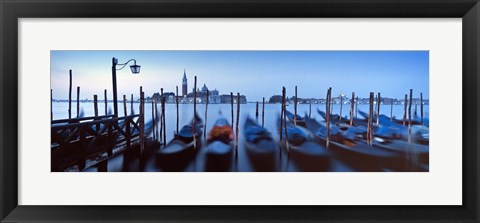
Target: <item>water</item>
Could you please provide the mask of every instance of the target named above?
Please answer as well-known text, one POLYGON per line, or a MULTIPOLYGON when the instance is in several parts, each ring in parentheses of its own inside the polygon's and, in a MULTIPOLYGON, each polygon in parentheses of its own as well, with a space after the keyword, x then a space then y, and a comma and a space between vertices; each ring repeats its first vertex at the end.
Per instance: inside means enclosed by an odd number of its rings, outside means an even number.
MULTIPOLYGON (((239 131, 238 164, 232 167, 231 171, 254 171, 251 166, 244 149, 243 144, 244 137, 242 133, 245 121, 248 116, 255 118, 256 103, 248 103, 240 105, 239 131)), ((278 129, 276 124, 280 113, 281 104, 265 104, 265 117, 264 122, 265 126, 272 134, 275 139, 279 139, 278 129)), ((208 104, 208 110, 206 128, 208 132, 213 126, 220 113, 231 123, 231 104, 208 104)), ((166 122, 166 139, 167 143, 173 139, 173 134, 176 130, 176 104, 166 104, 165 112, 166 122)), ((179 104, 179 130, 184 125, 190 123, 193 117, 193 104, 179 104)), ((60 102, 53 102, 53 116, 54 120, 68 118, 68 103, 60 102)), ((197 160, 188 167, 186 171, 203 171, 205 163, 204 155, 204 151, 200 150, 197 160)), ((80 110, 83 111, 85 117, 94 116, 94 104, 90 102, 80 103, 80 110)), ((325 111, 325 104, 312 104, 311 109, 311 117, 319 121, 323 121, 323 119, 317 112, 317 108, 322 111, 325 111)), ((281 160, 279 171, 298 171, 295 165, 285 159, 281 160)), ((392 115, 400 120, 403 117, 404 105, 393 105, 392 115)), ((152 120, 152 103, 145 103, 145 121, 148 122, 152 120)), ((299 104, 297 107, 297 113, 301 115, 309 114, 309 104, 299 104)), ((352 171, 349 167, 339 163, 334 163, 332 171, 352 171)), ((205 123, 205 104, 197 104, 197 112, 205 123)), ((390 117, 391 105, 381 105, 380 113, 390 117)), ((343 105, 342 116, 349 116, 350 105, 343 105)), ((105 115, 104 103, 98 103, 99 115, 105 115)), ((357 107, 359 111, 368 112, 369 105, 362 104, 357 107)), ((333 114, 339 114, 340 110, 340 105, 335 104, 333 107, 333 114)), ((119 115, 123 116, 124 112, 123 107, 123 103, 118 103, 119 115)), ((113 113, 113 103, 107 103, 107 113, 113 113)), ((424 117, 428 118, 429 110, 429 106, 424 104, 424 117)), ((262 106, 260 102, 258 120, 260 124, 262 120, 262 106)), ((76 103, 72 103, 72 117, 76 117, 76 103)), ((139 103, 133 103, 135 113, 139 112, 139 103)), ((129 102, 127 105, 127 113, 131 114, 131 107, 129 102)), ((293 113, 294 105, 290 105, 286 108, 293 113)), ((236 122, 236 112, 237 106, 235 103, 234 108, 234 119, 236 122)), ((152 166, 148 171, 160 171, 152 166)), ((116 167, 109 167, 109 171, 115 171, 116 167)), ((420 105, 416 110, 420 117, 420 105)), ((159 112, 161 108, 160 104, 157 105, 159 112)), ((412 117, 414 110, 414 106, 412 106, 412 117)), ((357 117, 361 117, 359 113, 357 117)), ((233 126, 235 130, 235 122, 233 126)))

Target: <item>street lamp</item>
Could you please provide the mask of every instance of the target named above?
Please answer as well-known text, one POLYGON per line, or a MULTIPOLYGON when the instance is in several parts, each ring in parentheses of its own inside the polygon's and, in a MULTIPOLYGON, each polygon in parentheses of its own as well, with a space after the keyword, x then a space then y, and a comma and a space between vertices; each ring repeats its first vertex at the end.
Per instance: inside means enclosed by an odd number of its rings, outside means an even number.
POLYGON ((140 65, 137 65, 135 59, 131 59, 126 62, 127 63, 118 64, 118 58, 117 60, 114 56, 112 59, 112 75, 113 91, 114 109, 114 113, 115 117, 118 117, 117 95, 117 90, 116 71, 118 70, 122 70, 129 62, 133 61, 135 63, 134 64, 130 66, 131 72, 134 74, 138 74, 140 71, 140 65), (117 69, 117 66, 121 66, 121 67, 117 69))

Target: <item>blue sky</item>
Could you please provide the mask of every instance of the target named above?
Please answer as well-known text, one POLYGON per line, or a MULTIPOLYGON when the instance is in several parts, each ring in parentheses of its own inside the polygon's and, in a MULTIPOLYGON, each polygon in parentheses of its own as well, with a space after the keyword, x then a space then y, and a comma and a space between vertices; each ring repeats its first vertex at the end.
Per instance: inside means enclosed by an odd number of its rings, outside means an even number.
POLYGON ((109 99, 112 99, 111 59, 116 56, 121 64, 134 57, 141 66, 140 74, 132 74, 128 66, 124 69, 117 72, 118 97, 121 101, 122 94, 139 96, 139 86, 143 86, 146 95, 150 95, 164 87, 164 92, 174 92, 177 85, 181 94, 181 81, 185 68, 187 75, 189 92, 193 88, 194 76, 197 75, 197 87, 201 88, 205 83, 210 90, 217 89, 221 94, 240 93, 247 96, 248 101, 261 101, 263 96, 267 99, 274 94, 281 94, 282 85, 286 87, 288 96, 294 95, 294 86, 298 85, 298 97, 306 97, 325 98, 328 87, 332 87, 333 95, 345 94, 350 97, 352 90, 360 97, 368 97, 369 92, 380 92, 383 97, 403 98, 410 88, 414 90, 414 97, 419 97, 421 91, 424 98, 429 98, 429 51, 423 51, 51 51, 51 85, 54 99, 68 99, 68 70, 73 69, 73 91, 72 95, 76 95, 76 86, 81 86, 81 99, 92 98, 95 93, 103 100, 103 90, 107 89, 109 99))

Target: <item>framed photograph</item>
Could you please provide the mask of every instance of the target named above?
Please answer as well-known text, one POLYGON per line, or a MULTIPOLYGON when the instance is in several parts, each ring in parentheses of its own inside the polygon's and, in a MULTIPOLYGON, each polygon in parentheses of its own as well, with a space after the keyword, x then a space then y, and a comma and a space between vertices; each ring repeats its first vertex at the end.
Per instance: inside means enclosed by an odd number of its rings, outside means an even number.
POLYGON ((142 221, 354 221, 433 221, 478 222, 479 196, 478 109, 479 1, 412 1, 408 2, 382 1, 369 2, 355 1, 270 1, 266 2, 204 1, 195 2, 183 1, 41 1, 2 2, 1 100, 0 104, 1 188, 0 218, 2 222, 99 221, 137 222, 142 221))

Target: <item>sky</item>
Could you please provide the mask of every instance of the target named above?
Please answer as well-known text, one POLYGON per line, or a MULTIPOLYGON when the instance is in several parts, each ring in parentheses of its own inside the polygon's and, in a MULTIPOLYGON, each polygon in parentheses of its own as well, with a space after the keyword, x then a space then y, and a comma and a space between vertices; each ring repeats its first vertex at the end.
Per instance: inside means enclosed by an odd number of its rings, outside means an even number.
POLYGON ((118 100, 122 100, 124 95, 134 94, 134 98, 139 98, 139 87, 142 86, 146 96, 150 96, 164 87, 164 92, 174 92, 177 85, 181 95, 183 73, 186 69, 189 93, 194 86, 194 76, 197 76, 197 88, 201 89, 204 84, 211 90, 217 89, 221 94, 239 93, 246 96, 248 101, 261 101, 263 96, 267 101, 271 95, 281 95, 282 86, 286 87, 288 97, 294 96, 295 85, 298 89, 298 98, 325 98, 328 87, 332 87, 332 95, 337 96, 343 93, 350 97, 352 92, 362 98, 367 98, 370 92, 380 92, 382 96, 401 99, 413 88, 413 98, 419 98, 422 91, 424 99, 429 99, 429 51, 424 51, 75 51, 51 51, 51 85, 54 99, 68 99, 69 79, 69 70, 72 69, 72 99, 76 99, 76 87, 80 86, 80 99, 92 99, 95 93, 102 100, 106 88, 108 100, 112 100, 112 57, 118 58, 120 64, 134 58, 141 67, 140 74, 132 74, 129 67, 130 63, 123 69, 117 71, 118 100))

